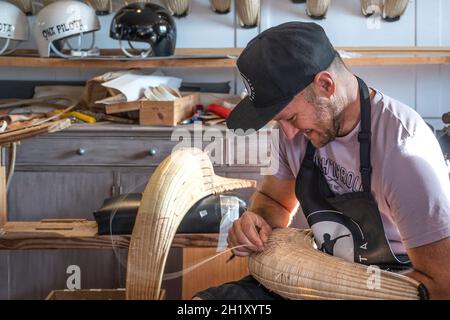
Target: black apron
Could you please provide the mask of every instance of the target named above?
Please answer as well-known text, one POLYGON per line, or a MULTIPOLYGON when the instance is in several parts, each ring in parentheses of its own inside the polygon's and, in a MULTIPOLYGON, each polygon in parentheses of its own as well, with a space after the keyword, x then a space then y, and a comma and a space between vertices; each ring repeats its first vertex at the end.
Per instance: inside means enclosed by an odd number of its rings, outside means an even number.
POLYGON ((358 137, 360 148, 360 170, 362 181, 363 191, 347 193, 340 195, 334 195, 327 183, 318 166, 314 161, 315 148, 309 140, 304 159, 301 164, 296 181, 296 196, 300 203, 309 225, 313 231, 318 249, 332 255, 338 256, 347 260, 369 265, 378 265, 381 269, 400 270, 409 268, 410 264, 407 256, 394 254, 386 237, 377 204, 371 192, 371 173, 372 169, 370 160, 371 138, 371 108, 369 92, 367 86, 361 79, 357 78, 359 86, 361 117, 361 127, 358 137))

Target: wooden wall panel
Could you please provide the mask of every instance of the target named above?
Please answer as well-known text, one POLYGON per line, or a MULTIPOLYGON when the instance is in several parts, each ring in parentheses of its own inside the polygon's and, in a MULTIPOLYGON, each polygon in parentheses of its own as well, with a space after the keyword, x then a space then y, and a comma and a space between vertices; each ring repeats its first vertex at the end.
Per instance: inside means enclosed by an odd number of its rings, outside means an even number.
POLYGON ((66 273, 68 266, 73 265, 79 266, 81 271, 81 289, 96 288, 116 288, 118 281, 118 271, 116 264, 114 253, 109 250, 35 250, 31 251, 10 251, 10 286, 9 299, 44 299, 52 290, 59 289, 66 289, 67 278, 71 275, 66 273))
POLYGON ((34 221, 46 218, 82 218, 93 219, 93 212, 101 207, 103 200, 111 195, 111 188, 113 184, 113 174, 106 172, 82 172, 76 169, 72 172, 21 172, 19 167, 13 177, 8 195, 9 214, 10 220, 23 220, 34 221))
MULTIPOLYGON (((231 253, 227 253, 197 268, 183 276, 182 287, 182 299, 190 299, 194 296, 196 292, 206 289, 210 287, 217 286, 226 282, 238 280, 247 275, 248 275, 247 258, 236 258, 227 263, 225 262, 231 255, 231 253)), ((216 248, 185 248, 183 251, 183 267, 184 269, 208 258, 216 254, 216 248)))
POLYGON ((8 299, 9 291, 8 292, 9 286, 9 267, 8 269, 9 263, 8 265, 9 257, 9 251, 0 251, 0 300, 6 300, 8 299))

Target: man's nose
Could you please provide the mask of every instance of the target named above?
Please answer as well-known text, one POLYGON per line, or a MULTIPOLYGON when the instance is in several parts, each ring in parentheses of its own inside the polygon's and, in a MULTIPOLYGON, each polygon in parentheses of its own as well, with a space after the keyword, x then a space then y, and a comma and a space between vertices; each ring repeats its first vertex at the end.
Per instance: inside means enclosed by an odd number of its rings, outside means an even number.
POLYGON ((295 136, 299 131, 299 129, 298 129, 290 123, 282 120, 280 121, 279 122, 280 126, 287 138, 289 140, 293 139, 295 136))

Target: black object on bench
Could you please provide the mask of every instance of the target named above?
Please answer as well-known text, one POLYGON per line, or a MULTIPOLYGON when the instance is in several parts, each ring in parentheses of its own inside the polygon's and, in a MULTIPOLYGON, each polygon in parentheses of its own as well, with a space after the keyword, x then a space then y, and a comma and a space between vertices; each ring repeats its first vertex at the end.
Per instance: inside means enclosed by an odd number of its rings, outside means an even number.
MULTIPOLYGON (((131 194, 109 198, 105 200, 102 207, 93 213, 98 226, 98 235, 108 235, 131 234, 134 226, 136 217, 142 198, 142 193, 131 193, 131 194)), ((221 205, 221 196, 232 197, 236 197, 238 208, 233 208, 239 210, 239 217, 246 210, 247 202, 237 195, 232 193, 225 193, 218 195, 211 195, 199 200, 188 212, 177 229, 177 233, 219 233, 224 208, 221 205)))

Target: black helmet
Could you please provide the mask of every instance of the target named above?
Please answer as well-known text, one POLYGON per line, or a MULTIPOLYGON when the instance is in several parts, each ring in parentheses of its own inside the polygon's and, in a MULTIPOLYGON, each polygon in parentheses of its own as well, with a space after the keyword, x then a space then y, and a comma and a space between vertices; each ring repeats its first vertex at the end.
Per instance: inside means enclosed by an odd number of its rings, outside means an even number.
POLYGON ((115 15, 111 22, 110 33, 110 37, 114 39, 119 40, 122 51, 129 57, 164 56, 173 55, 176 43, 176 25, 171 15, 164 7, 151 3, 135 2, 121 8, 115 15), (151 48, 145 51, 143 49, 139 55, 133 55, 127 49, 122 46, 121 40, 127 41, 131 48, 135 49, 130 42, 144 42, 150 44, 151 48))

